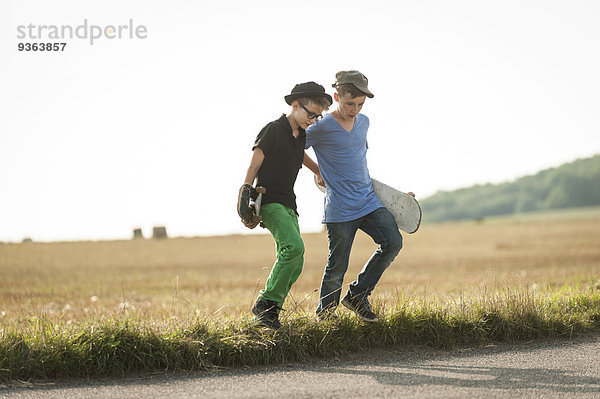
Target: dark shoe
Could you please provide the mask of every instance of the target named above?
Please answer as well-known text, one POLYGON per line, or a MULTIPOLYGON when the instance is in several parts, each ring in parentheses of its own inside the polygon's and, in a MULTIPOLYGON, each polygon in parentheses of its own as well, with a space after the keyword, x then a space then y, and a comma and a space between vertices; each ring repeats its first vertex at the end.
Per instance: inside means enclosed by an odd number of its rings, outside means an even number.
POLYGON ((260 324, 264 326, 275 330, 279 329, 281 325, 278 319, 278 303, 274 301, 259 299, 254 305, 252 309, 252 313, 254 314, 256 319, 260 324))
POLYGON ((376 314, 372 311, 371 306, 366 296, 362 295, 361 296, 351 297, 350 292, 348 292, 341 302, 345 307, 355 312, 359 319, 369 322, 377 322, 378 318, 376 314))
POLYGON ((323 310, 317 313, 317 319, 321 322, 323 322, 334 321, 338 319, 338 317, 335 313, 335 310, 323 310))

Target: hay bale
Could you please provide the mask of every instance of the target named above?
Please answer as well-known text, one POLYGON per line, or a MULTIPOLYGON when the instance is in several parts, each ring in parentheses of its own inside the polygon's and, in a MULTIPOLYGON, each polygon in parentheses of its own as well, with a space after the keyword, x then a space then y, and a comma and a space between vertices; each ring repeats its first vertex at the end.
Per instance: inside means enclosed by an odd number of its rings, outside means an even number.
POLYGON ((153 238, 156 239, 164 239, 168 238, 166 228, 165 226, 157 226, 153 227, 153 238))
POLYGON ((144 239, 143 233, 141 228, 134 228, 133 231, 133 239, 144 239))

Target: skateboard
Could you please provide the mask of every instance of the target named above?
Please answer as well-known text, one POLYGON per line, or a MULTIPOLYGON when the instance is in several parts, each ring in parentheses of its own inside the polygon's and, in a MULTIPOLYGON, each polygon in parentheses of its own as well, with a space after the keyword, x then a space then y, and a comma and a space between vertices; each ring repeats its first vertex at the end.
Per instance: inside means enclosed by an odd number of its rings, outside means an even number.
MULTIPOLYGON (((422 217, 422 210, 417 200, 412 196, 376 180, 371 178, 374 191, 385 207, 392 213, 399 228, 403 231, 410 234, 414 233, 419 229, 422 217)), ((327 188, 317 183, 317 179, 315 174, 314 179, 315 183, 320 190, 325 193, 327 188)))
POLYGON ((244 184, 240 189, 238 196, 238 201, 237 208, 238 214, 244 223, 250 228, 255 228, 248 225, 255 222, 255 217, 260 214, 263 194, 267 193, 265 187, 249 187, 249 184, 244 184))

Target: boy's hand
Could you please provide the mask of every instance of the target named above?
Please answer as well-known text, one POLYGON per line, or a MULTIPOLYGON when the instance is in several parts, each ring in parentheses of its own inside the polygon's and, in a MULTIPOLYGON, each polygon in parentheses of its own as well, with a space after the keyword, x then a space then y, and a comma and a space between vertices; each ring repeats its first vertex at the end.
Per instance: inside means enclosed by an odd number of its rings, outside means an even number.
POLYGON ((415 196, 416 195, 412 192, 410 192, 406 193, 414 198, 415 196))
POLYGON ((244 225, 250 229, 254 229, 262 220, 262 217, 259 215, 252 215, 252 217, 250 221, 248 222, 242 219, 241 220, 244 225))
POLYGON ((315 174, 315 182, 319 185, 325 187, 326 187, 325 181, 324 180, 320 174, 315 174))

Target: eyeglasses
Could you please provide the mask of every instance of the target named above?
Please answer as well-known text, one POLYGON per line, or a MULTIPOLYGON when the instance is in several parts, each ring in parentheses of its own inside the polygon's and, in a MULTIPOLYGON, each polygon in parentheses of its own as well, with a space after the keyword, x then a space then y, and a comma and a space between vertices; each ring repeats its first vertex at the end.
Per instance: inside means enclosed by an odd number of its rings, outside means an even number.
POLYGON ((308 109, 302 103, 298 102, 298 103, 303 110, 306 111, 308 119, 313 120, 319 121, 324 117, 320 114, 316 114, 312 112, 308 109))

